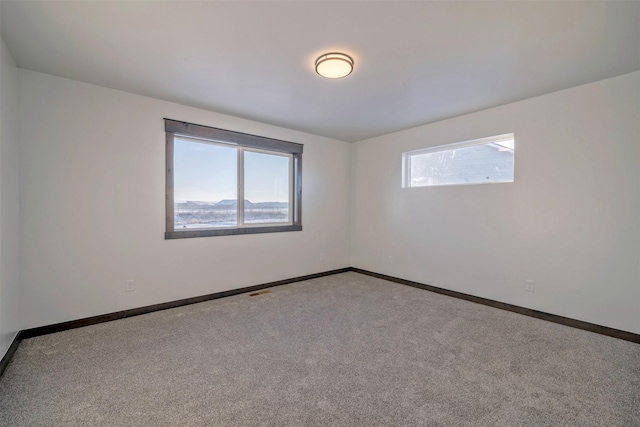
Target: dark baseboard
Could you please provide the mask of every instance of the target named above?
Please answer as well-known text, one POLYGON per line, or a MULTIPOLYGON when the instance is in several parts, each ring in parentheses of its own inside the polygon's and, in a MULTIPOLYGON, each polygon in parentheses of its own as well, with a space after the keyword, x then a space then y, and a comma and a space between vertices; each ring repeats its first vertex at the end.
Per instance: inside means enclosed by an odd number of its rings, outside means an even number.
POLYGON ((116 312, 70 321, 28 329, 24 330, 20 332, 20 339, 26 339, 48 334, 120 319, 178 307, 240 294, 258 291, 264 289, 327 276, 346 272, 350 271, 350 267, 344 268, 277 281, 236 289, 173 301, 116 312))
POLYGON ((28 329, 18 332, 9 349, 0 362, 0 376, 5 371, 21 340, 110 321, 139 315, 240 294, 254 292, 269 288, 351 271, 397 283, 477 303, 576 328, 640 344, 640 334, 633 333, 552 314, 458 292, 353 267, 348 267, 339 269, 241 288, 137 308, 65 322, 28 329))
POLYGON ((633 333, 574 319, 522 307, 454 291, 412 281, 352 267, 351 271, 397 283, 421 289, 448 296, 453 297, 528 316, 571 327, 588 331, 640 344, 640 334, 633 333))
POLYGON ((17 349, 19 345, 19 341, 21 340, 21 332, 19 331, 14 338, 9 348, 5 354, 0 361, 0 377, 2 376, 17 349))

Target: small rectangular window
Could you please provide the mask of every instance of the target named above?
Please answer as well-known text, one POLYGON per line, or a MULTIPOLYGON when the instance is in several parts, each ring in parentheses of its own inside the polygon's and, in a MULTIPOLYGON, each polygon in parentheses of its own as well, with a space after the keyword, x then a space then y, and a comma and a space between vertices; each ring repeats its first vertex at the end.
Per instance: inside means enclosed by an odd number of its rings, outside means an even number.
POLYGON ((515 140, 513 133, 424 149, 403 153, 403 187, 410 187, 454 185, 514 182, 514 162, 515 140))
POLYGON ((288 142, 165 119, 167 168, 166 173, 166 207, 167 215, 165 239, 301 230, 301 167, 302 145, 288 142))

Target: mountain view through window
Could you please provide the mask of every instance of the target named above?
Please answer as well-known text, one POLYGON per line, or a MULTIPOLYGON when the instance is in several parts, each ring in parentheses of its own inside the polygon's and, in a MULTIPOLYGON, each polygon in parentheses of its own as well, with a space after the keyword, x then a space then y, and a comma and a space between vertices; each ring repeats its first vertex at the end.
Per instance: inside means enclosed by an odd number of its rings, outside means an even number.
POLYGON ((184 138, 176 138, 174 142, 174 229, 202 229, 222 227, 235 227, 245 224, 252 225, 290 223, 291 183, 291 156, 286 154, 262 151, 205 141, 200 141, 184 138))

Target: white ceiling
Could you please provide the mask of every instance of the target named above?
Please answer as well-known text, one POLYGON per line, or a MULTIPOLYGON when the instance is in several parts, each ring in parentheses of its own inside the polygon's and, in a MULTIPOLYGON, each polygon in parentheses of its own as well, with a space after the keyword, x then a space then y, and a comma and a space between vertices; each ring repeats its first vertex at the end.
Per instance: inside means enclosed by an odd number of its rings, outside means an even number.
POLYGON ((1 35, 19 67, 29 69, 347 141, 355 141, 615 76, 640 69, 640 2, 442 2, 289 1, 225 2, 75 1, 1 1, 1 35), (355 72, 343 80, 326 80, 314 74, 314 59, 322 53, 338 50, 355 57, 355 72))

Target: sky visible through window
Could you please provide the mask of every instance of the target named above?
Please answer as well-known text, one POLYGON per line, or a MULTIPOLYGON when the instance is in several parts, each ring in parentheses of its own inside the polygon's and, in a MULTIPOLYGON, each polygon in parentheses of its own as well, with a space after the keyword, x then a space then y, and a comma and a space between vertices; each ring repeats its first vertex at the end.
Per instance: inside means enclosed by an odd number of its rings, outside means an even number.
POLYGON ((406 186, 412 187, 508 182, 514 182, 514 161, 515 141, 512 135, 511 138, 497 137, 492 141, 471 145, 462 146, 454 144, 452 148, 440 147, 423 152, 416 152, 404 154, 409 166, 406 186))
POLYGON ((245 151, 245 158, 244 162, 245 174, 245 198, 253 203, 268 202, 289 202, 289 157, 255 152, 245 151))
MULTIPOLYGON (((204 143, 184 139, 176 138, 174 142, 174 201, 180 203, 189 201, 208 202, 218 202, 222 200, 235 200, 237 196, 237 147, 204 143)), ((245 199, 253 203, 272 202, 289 202, 289 167, 290 157, 250 151, 245 151, 245 199)))

